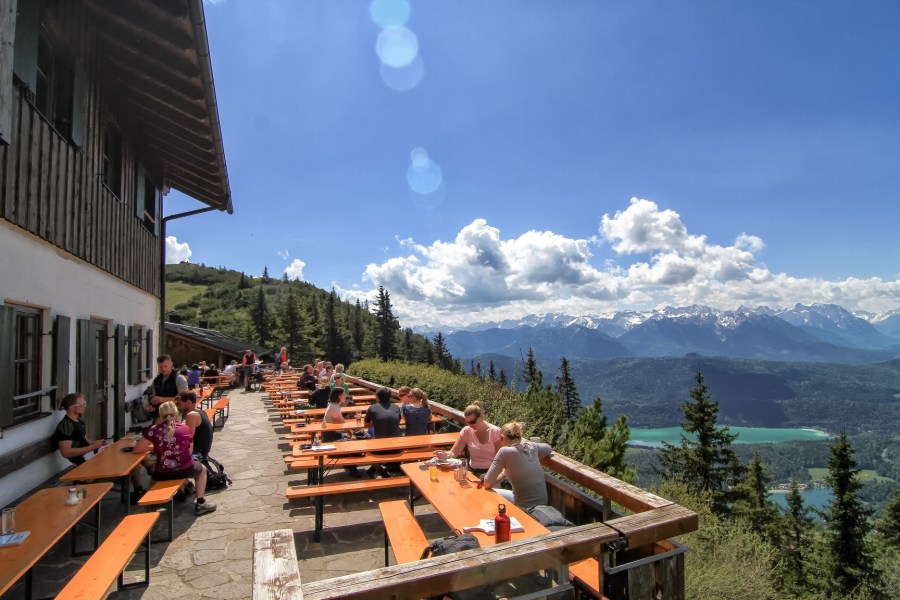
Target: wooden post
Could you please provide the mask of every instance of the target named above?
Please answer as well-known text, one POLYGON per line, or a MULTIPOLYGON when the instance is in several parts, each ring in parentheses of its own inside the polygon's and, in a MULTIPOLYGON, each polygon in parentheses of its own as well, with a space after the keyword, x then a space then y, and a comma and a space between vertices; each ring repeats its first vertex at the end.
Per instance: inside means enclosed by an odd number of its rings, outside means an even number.
POLYGON ((283 529, 274 531, 258 532, 254 536, 253 573, 253 587, 252 596, 253 600, 303 600, 303 595, 292 529, 283 529))
POLYGON ((17 0, 7 0, 0 8, 0 143, 7 145, 11 143, 12 126, 13 82, 13 67, 17 0))

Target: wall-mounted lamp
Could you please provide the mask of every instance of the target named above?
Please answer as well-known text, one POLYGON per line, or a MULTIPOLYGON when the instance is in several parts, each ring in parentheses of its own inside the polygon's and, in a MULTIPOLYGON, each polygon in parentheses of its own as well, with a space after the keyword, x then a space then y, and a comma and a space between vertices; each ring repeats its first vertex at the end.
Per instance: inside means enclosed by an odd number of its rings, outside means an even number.
POLYGON ((132 355, 137 356, 139 355, 141 350, 142 344, 140 339, 134 339, 130 341, 130 347, 132 355))

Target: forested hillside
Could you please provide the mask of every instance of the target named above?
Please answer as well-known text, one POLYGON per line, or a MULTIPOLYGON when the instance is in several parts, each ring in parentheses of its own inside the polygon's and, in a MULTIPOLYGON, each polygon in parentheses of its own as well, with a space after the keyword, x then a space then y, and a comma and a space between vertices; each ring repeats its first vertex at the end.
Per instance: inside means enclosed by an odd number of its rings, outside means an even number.
POLYGON ((449 368, 459 368, 443 347, 408 329, 402 330, 393 314, 388 291, 381 289, 373 307, 364 302, 347 303, 339 299, 334 291, 328 292, 302 281, 271 278, 266 271, 258 278, 231 270, 187 263, 167 266, 166 279, 167 308, 185 324, 210 328, 273 348, 287 347, 293 367, 297 367, 318 357, 346 364, 367 357, 394 358, 413 362, 438 363, 449 368), (177 303, 167 302, 170 296, 177 299, 177 303))

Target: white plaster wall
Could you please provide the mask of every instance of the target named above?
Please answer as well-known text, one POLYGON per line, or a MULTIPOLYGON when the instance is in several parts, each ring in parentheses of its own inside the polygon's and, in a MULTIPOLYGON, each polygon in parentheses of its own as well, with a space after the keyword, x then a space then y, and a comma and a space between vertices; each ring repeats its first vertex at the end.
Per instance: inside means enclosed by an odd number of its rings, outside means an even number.
MULTIPOLYGON (((158 327, 159 303, 156 297, 128 284, 0 219, 0 301, 44 308, 44 332, 51 331, 54 317, 60 313, 72 319, 69 377, 71 391, 76 391, 76 319, 94 318, 108 320, 112 336, 115 324, 142 325, 154 330, 154 341, 159 340, 158 327)), ((68 462, 57 453, 46 457, 0 480, 0 506, 4 506, 68 466, 68 462)), ((53 410, 52 416, 7 429, 0 440, 0 460, 33 441, 51 436, 63 413, 45 404, 45 410, 53 410)), ((49 386, 52 364, 52 336, 43 336, 43 383, 49 386)), ((126 387, 126 398, 131 399, 139 396, 148 383, 126 387)), ((108 430, 113 431, 113 410, 109 410, 108 430)), ((111 371, 109 377, 110 384, 115 380, 111 371)))

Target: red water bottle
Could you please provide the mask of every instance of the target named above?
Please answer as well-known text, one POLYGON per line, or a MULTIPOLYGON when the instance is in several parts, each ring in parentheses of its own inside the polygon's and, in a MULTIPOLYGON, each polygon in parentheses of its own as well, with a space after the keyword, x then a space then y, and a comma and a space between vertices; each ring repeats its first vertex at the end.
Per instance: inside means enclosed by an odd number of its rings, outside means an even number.
POLYGON ((499 504, 498 507, 499 514, 495 518, 495 542, 498 543, 510 541, 511 537, 510 532, 510 519, 506 514, 506 509, 505 504, 499 504))

